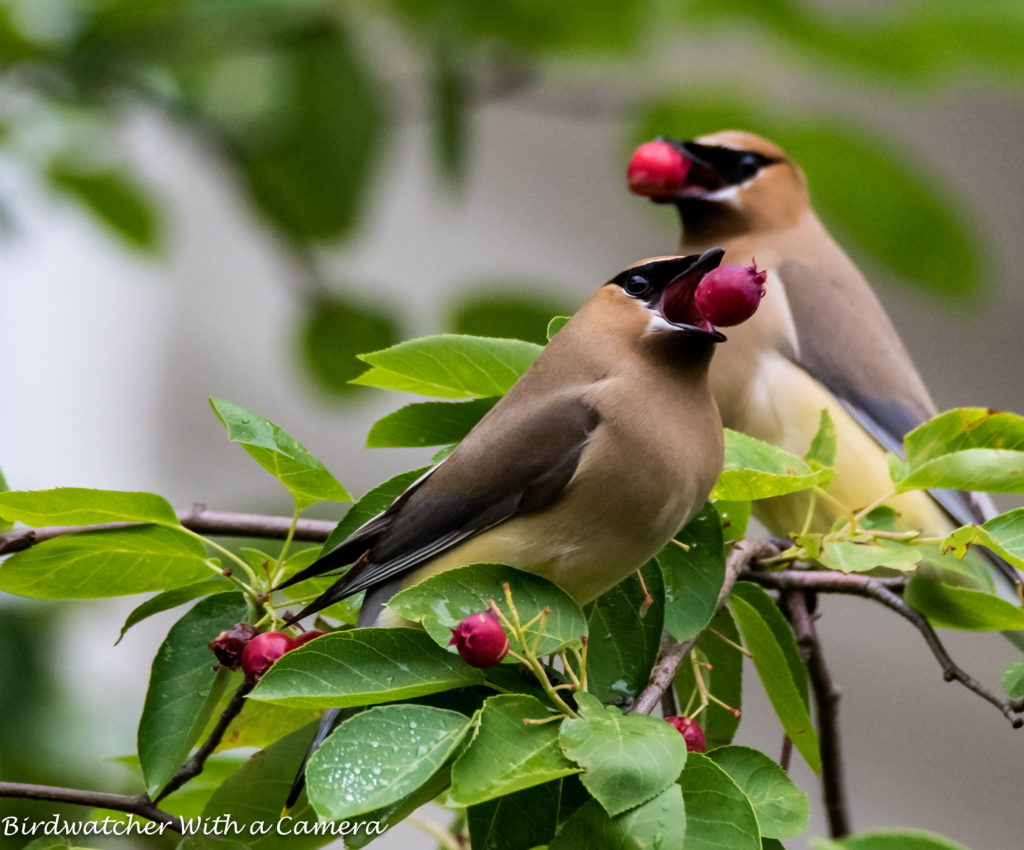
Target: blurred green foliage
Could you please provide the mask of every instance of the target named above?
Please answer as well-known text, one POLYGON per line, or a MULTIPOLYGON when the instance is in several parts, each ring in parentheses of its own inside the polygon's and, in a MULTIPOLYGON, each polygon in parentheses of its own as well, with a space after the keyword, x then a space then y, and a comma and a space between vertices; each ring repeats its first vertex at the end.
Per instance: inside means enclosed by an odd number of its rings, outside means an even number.
MULTIPOLYGON (((859 9, 802 0, 657 0, 605 2, 526 0, 158 0, 7 0, 0 7, 0 148, 29 166, 138 250, 160 246, 161 220, 154 197, 119 154, 115 136, 126 115, 139 103, 158 110, 216 155, 253 203, 254 211, 315 276, 316 250, 351 237, 366 212, 391 132, 404 110, 431 116, 436 169, 456 189, 464 179, 475 112, 491 97, 523 89, 579 82, 581 71, 599 95, 604 85, 628 81, 637 93, 630 105, 609 97, 608 113, 633 118, 627 129, 631 143, 658 133, 685 137, 730 126, 764 132, 787 146, 809 174, 816 204, 858 259, 868 259, 932 293, 955 297, 973 295, 987 277, 981 259, 987 248, 949 183, 934 180, 918 154, 886 138, 884 128, 821 112, 837 88, 883 89, 912 107, 920 97, 957 84, 966 75, 1020 92, 1024 73, 1024 5, 1016 0, 906 0, 859 9), (809 84, 811 104, 788 103, 751 74, 747 56, 730 78, 729 57, 739 57, 737 39, 809 84), (712 68, 688 45, 715 43, 722 40, 721 64, 712 68), (394 58, 414 73, 394 73, 394 58)), ((296 330, 311 373, 327 391, 344 393, 368 334, 384 345, 401 321, 337 294, 309 300, 306 319, 296 330)), ((14 209, 13 198, 0 198, 0 207, 14 209)), ((492 314, 484 332, 497 333, 492 314)))

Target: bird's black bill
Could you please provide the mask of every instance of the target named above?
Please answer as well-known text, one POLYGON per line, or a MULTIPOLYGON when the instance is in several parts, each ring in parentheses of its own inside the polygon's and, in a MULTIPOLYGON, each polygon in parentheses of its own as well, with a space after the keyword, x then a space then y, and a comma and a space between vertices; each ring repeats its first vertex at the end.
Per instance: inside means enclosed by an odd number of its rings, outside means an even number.
POLYGON ((760 170, 773 162, 769 158, 755 152, 719 146, 710 146, 691 141, 681 142, 666 140, 691 161, 691 167, 686 181, 695 188, 711 191, 742 183, 756 175, 760 170))
POLYGON ((725 336, 701 315, 695 304, 694 293, 704 275, 719 265, 724 255, 724 249, 716 247, 707 250, 695 258, 686 258, 691 261, 671 281, 665 288, 660 305, 661 314, 679 330, 708 336, 718 342, 725 340, 725 336))

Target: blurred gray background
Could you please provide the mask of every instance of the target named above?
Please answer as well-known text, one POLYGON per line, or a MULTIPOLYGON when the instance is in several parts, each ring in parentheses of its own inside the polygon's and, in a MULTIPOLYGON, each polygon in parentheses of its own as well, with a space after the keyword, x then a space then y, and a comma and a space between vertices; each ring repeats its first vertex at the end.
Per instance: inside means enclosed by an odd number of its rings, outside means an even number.
MULTIPOLYGON (((618 269, 642 257, 672 252, 676 237, 675 214, 627 194, 624 175, 628 152, 639 137, 636 105, 670 78, 676 98, 724 87, 784 113, 828 111, 870 129, 955 204, 947 212, 974 234, 981 268, 971 295, 943 299, 909 283, 866 250, 852 250, 896 323, 940 407, 973 404, 1024 412, 1021 260, 1024 178, 1019 156, 1024 114, 1019 75, 992 75, 968 68, 918 87, 903 87, 897 70, 859 77, 826 55, 796 60, 754 24, 695 34, 685 27, 645 36, 641 48, 604 62, 538 59, 532 83, 475 102, 465 128, 460 181, 454 186, 438 174, 428 96, 393 24, 370 16, 361 32, 363 57, 390 87, 391 131, 380 147, 360 218, 341 244, 317 245, 310 253, 326 285, 396 313, 402 338, 450 328, 453 296, 515 286, 572 308, 618 269)), ((196 501, 222 510, 290 511, 286 492, 228 441, 205 399, 220 395, 261 413, 297 436, 354 494, 429 459, 431 451, 362 449, 369 423, 408 400, 374 391, 353 398, 331 395, 310 375, 296 337, 308 314, 309 265, 252 206, 230 165, 194 128, 146 102, 129 103, 107 127, 118 165, 130 170, 155 203, 162 238, 156 250, 135 250, 79 203, 55 190, 17 145, 0 154, 0 193, 9 222, 0 243, 0 361, 3 365, 0 464, 12 490, 69 485, 159 492, 181 509, 196 501)), ((1024 731, 1013 731, 996 710, 955 684, 946 684, 918 634, 901 620, 865 600, 823 599, 821 625, 825 652, 844 695, 841 719, 855 829, 895 825, 932 829, 980 850, 1005 850, 1020 844, 1019 758, 1024 749, 1024 731)), ((47 604, 46 612, 60 614, 55 671, 63 690, 34 722, 52 738, 40 748, 43 759, 69 745, 95 788, 119 779, 103 758, 132 751, 149 660, 178 611, 147 621, 112 650, 120 623, 139 599, 47 604)), ((996 635, 944 634, 955 659, 992 687, 1015 652, 996 635)), ((782 734, 751 670, 738 742, 777 751, 782 734)), ((816 781, 797 757, 793 777, 816 803, 809 835, 825 834, 816 781)), ((405 825, 379 844, 383 847, 434 846, 405 825)), ((17 85, 0 90, 0 117, 24 112, 17 85)), ((5 596, 0 616, 44 604, 5 596)), ((715 127, 673 125, 663 132, 686 137, 715 127)), ((321 505, 311 515, 337 517, 344 507, 321 505)), ((908 242, 907 255, 930 248, 908 242)))

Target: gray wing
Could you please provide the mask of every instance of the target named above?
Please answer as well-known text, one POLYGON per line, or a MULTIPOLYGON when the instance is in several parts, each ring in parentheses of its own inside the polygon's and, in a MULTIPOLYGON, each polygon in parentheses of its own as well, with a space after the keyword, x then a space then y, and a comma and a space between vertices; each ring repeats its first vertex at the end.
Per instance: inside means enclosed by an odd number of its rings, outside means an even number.
MULTIPOLYGON (((797 362, 836 397, 844 407, 884 449, 903 457, 903 436, 938 412, 903 344, 874 295, 863 281, 842 283, 807 265, 788 259, 777 270, 784 284, 799 336, 797 362), (826 333, 800 334, 799 328, 824 328, 826 333)), ((958 525, 985 521, 995 510, 990 500, 980 494, 948 490, 931 491, 931 495, 958 525)))
POLYGON ((362 590, 396 583, 408 572, 475 535, 520 513, 541 509, 558 499, 578 466, 581 455, 599 421, 596 409, 578 397, 561 398, 531 413, 520 413, 511 405, 498 404, 445 461, 413 485, 388 508, 310 566, 288 581, 288 585, 356 562, 336 583, 291 620, 297 620, 362 590))

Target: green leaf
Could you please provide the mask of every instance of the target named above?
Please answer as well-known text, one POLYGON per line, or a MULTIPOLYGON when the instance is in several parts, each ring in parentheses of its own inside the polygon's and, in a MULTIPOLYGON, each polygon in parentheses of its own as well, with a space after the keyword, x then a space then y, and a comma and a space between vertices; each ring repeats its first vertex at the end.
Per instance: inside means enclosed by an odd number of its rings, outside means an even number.
POLYGON ((154 658, 144 706, 138 729, 138 752, 148 794, 152 797, 167 783, 185 760, 215 707, 229 675, 227 670, 214 671, 214 657, 206 645, 219 632, 244 619, 248 610, 241 593, 221 593, 203 599, 173 625, 154 658))
POLYGON ((359 356, 372 367, 352 382, 356 384, 443 398, 485 398, 503 395, 530 366, 542 350, 541 346, 524 341, 443 334, 406 341, 387 349, 359 356))
POLYGON ((331 633, 287 653, 262 677, 248 698, 295 707, 316 709, 367 705, 405 700, 431 693, 483 683, 483 674, 440 648, 421 630, 401 628, 369 628, 331 633))
POLYGON ((139 183, 117 171, 83 171, 65 162, 56 164, 50 168, 48 176, 53 185, 73 196, 92 211, 101 221, 134 247, 150 250, 158 247, 158 227, 152 199, 139 183))
POLYGON ((874 539, 862 541, 841 540, 825 542, 816 556, 818 561, 829 568, 845 572, 865 572, 881 566, 906 571, 912 570, 923 560, 924 554, 919 548, 903 544, 897 541, 882 539, 874 539))
POLYGON ((787 626, 784 634, 776 624, 774 615, 769 615, 767 606, 758 602, 758 592, 767 600, 767 596, 758 586, 745 582, 738 582, 730 596, 729 608, 739 627, 747 647, 753 653, 753 662, 771 703, 788 737, 814 771, 820 771, 821 765, 817 736, 812 724, 807 705, 806 673, 801 664, 802 677, 794 672, 793 656, 796 652, 795 642, 787 626))
POLYGON ((282 805, 287 796, 297 767, 301 763, 315 732, 315 724, 310 724, 256 753, 231 775, 211 796, 204 809, 201 823, 208 825, 227 815, 240 831, 236 836, 231 830, 224 833, 239 840, 250 850, 303 850, 323 846, 326 837, 337 833, 308 831, 317 825, 317 817, 303 794, 288 814, 282 817, 282 805))
POLYGON ((435 774, 423 785, 399 802, 355 819, 349 822, 356 831, 352 834, 345 836, 345 850, 357 850, 372 842, 377 836, 404 820, 422 806, 438 797, 450 784, 450 768, 446 766, 435 774))
POLYGON ((825 844, 814 838, 811 842, 813 848, 827 848, 829 843, 843 850, 970 850, 966 846, 936 834, 920 830, 898 830, 872 833, 838 839, 825 844))
POLYGON ((759 616, 771 630, 775 641, 784 655, 789 673, 798 689, 804 704, 809 706, 809 691, 808 674, 802 659, 790 626, 774 601, 760 586, 750 582, 738 582, 733 589, 733 594, 742 599, 755 608, 759 616))
POLYGON ((834 467, 837 447, 835 427, 827 409, 822 408, 818 430, 813 438, 809 449, 804 459, 811 465, 816 463, 823 467, 834 467))
POLYGON ((708 754, 708 758, 725 771, 746 796, 754 811, 762 837, 777 838, 795 837, 802 834, 807 825, 810 813, 807 795, 795 786, 785 771, 774 761, 759 751, 746 747, 731 746, 720 748, 708 754))
POLYGON ((368 72, 345 32, 322 15, 317 22, 276 42, 276 54, 281 64, 275 79, 278 96, 272 108, 266 111, 260 124, 244 133, 227 128, 228 148, 255 203, 266 217, 297 243, 344 237, 358 220, 368 193, 373 163, 385 148, 383 136, 386 130, 381 99, 368 72))
POLYGON ((1004 669, 1001 678, 1001 685, 1011 699, 1019 699, 1024 697, 1024 660, 1019 660, 1014 662, 1004 669))
POLYGON ((210 403, 215 412, 227 429, 230 441, 239 443, 252 458, 281 482, 289 492, 300 510, 320 501, 351 501, 351 496, 304 446, 275 424, 240 406, 223 399, 211 398, 210 403))
POLYGON ((975 543, 985 546, 1019 569, 1024 569, 1024 508, 1018 508, 992 518, 980 526, 972 525, 964 526, 953 531, 942 542, 942 552, 953 552, 957 558, 963 558, 967 555, 970 545, 975 543))
MULTIPOLYGON (((710 630, 713 629, 738 645, 740 638, 739 632, 728 610, 724 609, 717 613, 705 631, 700 636, 695 647, 700 660, 707 662, 712 668, 701 670, 708 692, 729 706, 738 710, 742 710, 742 690, 743 654, 710 630)), ((709 750, 729 744, 736 732, 741 718, 714 702, 710 702, 700 718, 709 750)), ((675 685, 680 701, 684 706, 693 697, 695 705, 700 697, 696 684, 692 665, 684 662, 675 680, 675 685)))
POLYGON ((725 429, 725 458, 723 467, 710 498, 731 501, 749 501, 781 495, 817 486, 827 486, 835 472, 827 468, 813 469, 807 462, 777 447, 736 431, 725 429))
POLYGON ((139 526, 107 531, 89 531, 54 538, 10 556, 0 566, 0 590, 35 598, 93 598, 117 596, 183 587, 210 576, 205 550, 199 541, 173 529, 156 526, 139 526))
POLYGON ((610 816, 614 817, 661 794, 674 783, 687 760, 686 746, 682 736, 670 725, 660 719, 638 714, 623 715, 618 708, 603 706, 593 695, 582 693, 577 695, 580 717, 563 720, 559 738, 565 754, 585 769, 580 780, 610 816))
POLYGON ((658 850, 684 847, 684 836, 688 839, 689 813, 684 809, 682 789, 673 783, 669 788, 645 803, 618 816, 610 817, 595 800, 590 800, 574 812, 563 825, 547 850, 582 850, 586 848, 600 848, 604 850, 658 850))
MULTIPOLYGON (((510 614, 502 587, 507 582, 513 589, 512 598, 523 624, 531 621, 546 608, 551 609, 543 625, 543 634, 535 650, 539 656, 548 655, 568 646, 579 646, 587 631, 586 620, 582 610, 568 594, 546 579, 508 566, 495 564, 477 564, 445 571, 404 589, 391 598, 387 606, 406 619, 422 623, 430 637, 441 647, 452 653, 457 651, 449 645, 453 628, 468 616, 488 610, 488 600, 494 600, 506 615, 510 614)), ((530 646, 538 632, 539 621, 524 631, 530 646)))
POLYGON ((558 820, 562 783, 561 779, 519 791, 471 806, 466 810, 470 837, 470 846, 492 850, 527 850, 548 844, 555 832, 558 820))
POLYGON ((297 331, 304 363, 321 388, 337 396, 348 397, 367 391, 352 384, 351 380, 363 371, 363 365, 358 359, 359 354, 384 348, 397 343, 399 336, 399 327, 395 316, 384 308, 339 296, 318 299, 311 304, 297 331))
POLYGON ((410 404, 378 420, 371 426, 366 443, 366 448, 432 446, 453 444, 461 441, 485 414, 493 407, 497 399, 476 399, 468 402, 426 402, 410 404))
MULTIPOLYGON (((531 283, 518 281, 504 286, 493 281, 483 281, 474 288, 474 294, 459 300, 454 307, 450 325, 456 333, 481 337, 518 339, 544 346, 550 337, 551 326, 560 320, 550 317, 573 311, 568 303, 560 299, 552 298, 548 293, 560 291, 558 286, 548 282, 531 283)), ((566 316, 557 327, 568 321, 566 316)))
POLYGON ((755 812, 743 791, 727 773, 707 756, 691 752, 679 781, 682 788, 687 817, 686 850, 761 850, 761 840, 755 812))
POLYGON ((389 705, 376 707, 357 714, 344 721, 313 754, 306 769, 307 794, 314 809, 322 818, 329 820, 349 819, 396 803, 419 788, 445 764, 470 727, 470 719, 457 712, 421 705, 389 705))
POLYGON ((908 433, 904 439, 905 463, 892 465, 893 479, 899 490, 943 488, 1005 492, 1024 492, 1024 418, 1015 414, 997 412, 984 408, 956 408, 940 414, 908 433))
POLYGON ((751 501, 737 501, 715 500, 712 503, 721 521, 723 541, 726 544, 744 539, 752 510, 751 501))
MULTIPOLYGON (((320 713, 311 709, 299 709, 262 702, 247 701, 241 712, 233 721, 214 752, 227 751, 240 748, 265 748, 289 734, 319 719, 320 713)), ((215 712, 202 736, 204 740, 212 731, 215 724, 219 719, 219 713, 215 712)), ((229 693, 217 709, 223 710, 230 699, 229 693)))
POLYGON ((61 525, 89 525, 114 522, 137 522, 176 527, 181 526, 170 504, 162 496, 144 492, 114 491, 67 487, 48 490, 0 492, 0 517, 9 521, 18 521, 34 527, 61 525))
POLYGON ((714 507, 708 502, 701 511, 674 539, 679 542, 670 542, 656 557, 665 579, 665 629, 678 641, 688 640, 701 632, 715 614, 718 599, 725 577, 725 555, 720 521, 714 507))
POLYGON ((119 644, 128 630, 133 626, 150 617, 188 602, 201 596, 231 590, 232 586, 227 578, 213 576, 188 585, 162 592, 138 606, 130 613, 121 629, 115 645, 119 644))
POLYGON ((554 316, 548 323, 546 331, 546 337, 548 341, 569 322, 571 316, 554 316))
POLYGON ((1024 630, 1024 612, 1018 606, 989 593, 945 583, 930 575, 919 574, 912 577, 904 592, 904 600, 913 608, 924 615, 934 627, 971 631, 1024 630))
POLYGON ((644 593, 640 578, 634 573, 586 607, 588 639, 587 659, 588 691, 603 702, 632 701, 646 685, 660 648, 664 617, 665 593, 661 571, 656 562, 650 560, 641 570, 643 581, 652 600, 646 612, 641 616, 644 593))
POLYGON ((553 723, 537 724, 523 723, 528 719, 538 720, 550 717, 552 711, 536 698, 521 694, 501 694, 487 699, 476 719, 477 727, 467 746, 453 765, 451 797, 457 804, 471 806, 578 772, 578 768, 564 757, 558 745, 558 725, 553 723))
MULTIPOLYGON (((204 762, 202 773, 190 780, 179 789, 160 801, 160 808, 172 814, 187 818, 195 818, 201 815, 214 791, 233 773, 245 763, 246 758, 235 754, 229 756, 213 755, 204 762)), ((136 758, 133 766, 141 779, 141 772, 136 758)))

